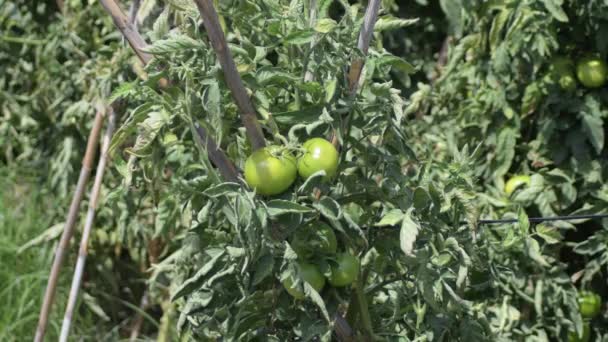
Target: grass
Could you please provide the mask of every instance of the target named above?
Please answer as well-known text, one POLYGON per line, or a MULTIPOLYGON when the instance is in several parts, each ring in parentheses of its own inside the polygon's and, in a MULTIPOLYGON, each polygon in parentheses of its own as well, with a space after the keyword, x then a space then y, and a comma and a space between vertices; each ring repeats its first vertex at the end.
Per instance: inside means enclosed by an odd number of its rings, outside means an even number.
MULTIPOLYGON (((0 167, 0 341, 17 341, 32 340, 36 327, 40 308, 53 256, 54 243, 44 241, 20 252, 19 248, 29 241, 42 235, 50 226, 52 221, 61 222, 61 218, 53 218, 48 215, 54 212, 52 199, 41 194, 36 184, 37 178, 33 176, 25 176, 20 172, 0 167)), ((56 300, 47 331, 47 340, 52 341, 58 338, 69 287, 71 272, 64 272, 59 283, 56 300)), ((95 318, 85 313, 77 315, 71 334, 85 340, 95 331, 95 318)))

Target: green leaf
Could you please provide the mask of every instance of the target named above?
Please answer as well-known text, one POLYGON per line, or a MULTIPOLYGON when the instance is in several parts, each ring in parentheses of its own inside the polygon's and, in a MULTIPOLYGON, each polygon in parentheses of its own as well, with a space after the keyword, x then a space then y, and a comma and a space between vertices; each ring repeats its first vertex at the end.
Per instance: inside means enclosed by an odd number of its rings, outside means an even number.
POLYGON ((388 30, 392 30, 409 26, 417 23, 420 19, 405 19, 397 18, 393 16, 388 15, 378 19, 374 27, 374 32, 380 32, 388 30))
POLYGON ((505 175, 509 170, 513 159, 515 155, 515 150, 517 134, 513 128, 505 127, 500 132, 497 139, 498 139, 496 147, 496 156, 494 168, 494 175, 497 177, 501 177, 505 175))
POLYGON ((493 20, 489 35, 489 41, 492 53, 494 52, 501 40, 501 34, 506 23, 510 15, 510 10, 505 8, 496 15, 493 20))
POLYGON ((336 92, 337 80, 336 78, 333 78, 327 82, 325 82, 325 101, 326 103, 330 102, 333 98, 336 92))
POLYGON ((413 248, 420 229, 420 225, 411 217, 411 211, 406 213, 403 219, 400 232, 400 246, 402 251, 407 255, 412 255, 413 248))
POLYGON ((213 198, 217 198, 218 197, 236 193, 241 189, 241 184, 229 182, 225 182, 220 184, 210 187, 203 192, 203 195, 213 198))
POLYGON ((287 45, 300 45, 312 42, 314 38, 315 32, 313 29, 305 29, 307 30, 296 31, 291 33, 287 36, 284 38, 283 43, 287 45))
POLYGON ((195 50, 203 47, 203 44, 201 42, 184 35, 175 35, 166 39, 157 41, 142 50, 145 52, 156 55, 161 55, 186 51, 191 50, 195 50))
POLYGON ((530 224, 529 219, 524 209, 520 207, 518 211, 518 222, 519 226, 520 234, 524 236, 528 234, 530 226, 530 224))
POLYGON ((270 201, 266 204, 268 211, 269 216, 277 216, 292 213, 304 213, 311 212, 312 209, 303 205, 293 202, 285 200, 276 199, 270 201))
POLYGON ((337 221, 341 215, 341 210, 339 205, 336 201, 331 198, 327 197, 323 197, 320 201, 312 205, 322 214, 322 215, 331 220, 337 221))
POLYGON ((526 243, 527 253, 530 258, 538 263, 539 265, 547 267, 549 266, 549 264, 546 260, 541 253, 539 243, 534 239, 530 237, 526 238, 526 243))
POLYGON ((292 126, 291 125, 302 123, 301 124, 311 123, 317 120, 322 113, 323 110, 323 106, 311 106, 303 109, 294 111, 273 113, 273 117, 279 124, 292 126))
POLYGON ((554 227, 543 224, 540 224, 536 226, 536 232, 546 243, 550 244, 554 244, 559 243, 562 239, 562 237, 558 229, 554 227))
POLYGON ((547 9, 552 15, 555 19, 561 22, 568 22, 568 18, 566 13, 565 12, 561 7, 563 3, 563 0, 542 0, 542 1, 547 9))
POLYGON ((421 187, 417 187, 414 191, 413 198, 414 206, 417 210, 421 210, 425 209, 431 204, 431 200, 430 196, 427 191, 423 188, 421 187))
POLYGON ((270 255, 265 255, 258 259, 255 266, 255 270, 252 283, 253 285, 257 285, 262 282, 262 281, 273 273, 274 263, 274 258, 270 255))
POLYGON ((392 209, 383 216, 380 221, 374 225, 380 227, 385 226, 394 226, 400 223, 404 219, 405 215, 401 210, 397 209, 392 209))
POLYGON ((306 296, 312 300, 315 305, 319 308, 323 316, 327 322, 331 322, 328 312, 322 297, 319 294, 309 283, 304 281, 303 283, 304 289, 306 296))
POLYGON ((336 21, 330 18, 324 18, 320 20, 319 20, 313 29, 317 32, 322 33, 327 33, 333 30, 337 24, 336 21))
POLYGON ((190 293, 200 287, 206 280, 209 273, 215 266, 219 262, 221 258, 225 253, 225 251, 220 249, 216 249, 207 251, 208 254, 212 255, 211 259, 197 271, 195 275, 188 279, 179 286, 175 291, 171 298, 172 302, 177 299, 190 293))
POLYGON ((413 66, 404 59, 396 56, 390 55, 384 55, 379 58, 374 60, 377 66, 389 65, 397 70, 406 74, 413 74, 416 70, 413 66))
POLYGON ((603 149, 604 145, 604 135, 603 120, 595 116, 587 114, 582 114, 582 127, 587 136, 587 138, 595 149, 599 155, 603 149))

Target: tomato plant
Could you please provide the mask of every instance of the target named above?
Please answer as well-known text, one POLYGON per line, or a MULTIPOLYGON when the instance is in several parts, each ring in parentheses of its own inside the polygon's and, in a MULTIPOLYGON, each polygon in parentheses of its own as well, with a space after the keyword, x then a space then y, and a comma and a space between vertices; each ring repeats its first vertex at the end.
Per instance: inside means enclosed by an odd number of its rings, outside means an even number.
MULTIPOLYGON (((369 49, 357 49, 366 6, 372 1, 238 0, 214 1, 226 40, 222 52, 229 52, 238 72, 230 74, 214 50, 218 37, 209 33, 194 1, 144 1, 135 24, 148 44, 144 50, 152 58, 143 69, 98 6, 84 6, 81 1, 66 1, 65 16, 49 10, 47 2, 10 2, 0 9, 0 64, 8 66, 0 71, 0 161, 54 172, 42 181, 48 193, 57 193, 58 210, 67 210, 65 194, 71 191, 97 99, 115 103, 120 122, 112 141, 108 172, 102 192, 89 274, 91 279, 84 305, 121 327, 132 314, 105 304, 106 287, 122 289, 115 297, 138 306, 144 292, 152 304, 143 331, 157 336, 151 320, 176 333, 167 340, 334 341, 340 316, 362 341, 389 339, 455 341, 563 340, 596 306, 584 301, 577 305, 578 288, 593 288, 606 298, 604 283, 608 256, 608 221, 597 219, 530 223, 527 215, 550 217, 608 212, 605 123, 608 118, 608 98, 603 89, 584 89, 605 82, 603 59, 583 59, 573 66, 582 51, 591 51, 605 59, 608 6, 602 1, 517 0, 493 1, 382 1, 369 49), (197 134, 197 126, 206 129, 239 175, 225 178, 210 149, 197 134), (245 113, 256 119, 268 147, 252 152, 250 135, 240 119, 245 113), (480 224, 480 219, 509 219, 508 223, 480 224), (101 282, 99 273, 118 275, 110 282, 101 282), (359 64, 364 64, 359 81, 351 78, 359 64), (163 90, 156 86, 160 78, 171 79, 163 90), (243 84, 245 92, 234 92, 235 79, 243 84), (322 179, 309 177, 322 169, 327 175, 322 179), (324 138, 335 137, 338 151, 324 138), (326 280, 335 287, 322 290, 326 280)), ((596 315, 584 323, 587 339, 608 340, 606 315, 596 315)), ((55 236, 60 220, 43 236, 55 236)))
POLYGON ((295 180, 296 176, 296 159, 292 154, 280 146, 269 146, 252 153, 246 160, 244 174, 247 184, 261 195, 270 196, 279 194, 287 190, 295 180))
POLYGON ((298 160, 297 166, 299 175, 303 178, 306 179, 315 173, 321 171, 325 171, 324 179, 327 180, 334 177, 338 169, 339 155, 335 147, 328 141, 322 138, 313 138, 306 141, 303 145, 304 153, 298 160))

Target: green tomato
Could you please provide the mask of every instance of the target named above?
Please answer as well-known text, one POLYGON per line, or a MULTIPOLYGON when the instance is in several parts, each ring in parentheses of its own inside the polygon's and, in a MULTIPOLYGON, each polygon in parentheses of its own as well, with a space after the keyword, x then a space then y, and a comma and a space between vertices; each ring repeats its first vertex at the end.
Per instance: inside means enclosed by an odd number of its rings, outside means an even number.
POLYGON ((335 147, 328 141, 322 138, 312 138, 305 142, 303 146, 305 153, 298 161, 298 165, 297 166, 299 175, 303 178, 306 179, 318 171, 324 170, 326 174, 323 178, 324 180, 328 180, 335 176, 338 166, 339 154, 335 147))
MULTIPOLYGON (((321 291, 325 284, 325 279, 317 267, 311 264, 305 263, 299 263, 298 266, 299 278, 311 285, 317 292, 321 291)), ((282 283, 288 293, 297 299, 302 299, 305 297, 305 293, 302 287, 297 287, 290 277, 288 277, 282 283)))
POLYGON ((575 331, 570 331, 568 334, 568 341, 571 342, 588 342, 590 339, 590 326, 588 322, 584 322, 586 323, 583 323, 583 334, 580 338, 575 331))
POLYGON ((563 57, 558 57, 553 60, 550 69, 551 73, 554 80, 560 85, 562 89, 569 91, 573 91, 576 87, 576 80, 574 74, 574 69, 573 62, 569 58, 563 57))
POLYGON ((505 186, 505 191, 508 196, 510 196, 516 189, 520 187, 529 185, 531 180, 530 176, 524 175, 517 175, 512 177, 507 181, 507 182, 505 186))
POLYGON ((359 263, 358 259, 354 256, 347 253, 343 253, 338 255, 336 259, 337 264, 331 264, 331 277, 329 278, 329 282, 332 286, 337 287, 341 287, 346 286, 351 284, 355 281, 358 276, 359 272, 359 263))
POLYGON ((269 196, 280 194, 289 188, 295 180, 297 173, 295 157, 284 148, 279 146, 269 146, 253 152, 246 161, 244 174, 246 182, 250 187, 255 189, 260 195, 269 196))
POLYGON ((601 310, 601 298, 598 294, 588 291, 583 291, 579 294, 578 299, 579 308, 581 315, 585 318, 593 318, 599 314, 601 310))
POLYGON ((292 240, 291 245, 298 255, 305 258, 311 258, 315 253, 334 254, 337 248, 337 240, 332 228, 328 225, 320 221, 316 221, 298 228, 292 240))
POLYGON ((576 73, 579 80, 585 87, 592 88, 597 88, 603 86, 606 80, 608 73, 608 67, 604 61, 596 57, 586 57, 581 60, 577 63, 576 73))

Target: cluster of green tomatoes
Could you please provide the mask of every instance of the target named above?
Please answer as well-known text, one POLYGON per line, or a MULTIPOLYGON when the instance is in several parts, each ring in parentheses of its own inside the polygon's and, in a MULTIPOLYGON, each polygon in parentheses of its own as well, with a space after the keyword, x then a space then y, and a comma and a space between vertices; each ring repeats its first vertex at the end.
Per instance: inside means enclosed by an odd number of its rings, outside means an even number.
POLYGON ((575 69, 572 60, 566 57, 559 57, 554 60, 551 66, 551 70, 552 74, 563 90, 572 91, 576 88, 576 79, 584 86, 588 88, 598 88, 603 86, 606 82, 608 74, 608 67, 604 61, 598 57, 594 56, 586 56, 578 61, 575 69))
POLYGON ((313 138, 308 140, 303 144, 301 150, 303 154, 297 159, 290 149, 282 146, 273 145, 262 148, 252 153, 246 161, 244 174, 246 183, 259 194, 265 196, 271 196, 281 194, 291 186, 299 173, 303 179, 307 179, 314 174, 321 171, 325 172, 323 179, 328 180, 334 177, 338 169, 339 155, 337 149, 328 141, 322 138, 313 138))
MULTIPOLYGON (((297 159, 293 153, 293 149, 282 146, 273 145, 257 150, 246 160, 244 176, 247 184, 259 194, 265 196, 271 196, 280 194, 288 189, 294 182, 298 174, 305 180, 317 173, 324 171, 323 182, 331 179, 337 174, 339 159, 339 154, 336 148, 328 141, 322 138, 313 138, 306 141, 299 150, 301 154, 297 159)), ((320 221, 315 221, 297 228, 290 242, 292 248, 299 257, 296 265, 297 278, 307 283, 318 292, 323 289, 327 280, 334 287, 342 287, 350 285, 357 279, 359 272, 359 260, 353 255, 347 252, 337 253, 337 237, 330 226, 320 221), (323 274, 320 267, 313 260, 326 260, 323 274)), ((288 293, 297 299, 303 299, 305 295, 304 286, 292 277, 287 277, 282 283, 288 293)))
POLYGON ((587 291, 583 291, 579 293, 578 300, 579 309, 582 316, 584 320, 583 325, 583 330, 582 335, 578 335, 573 331, 569 332, 568 339, 569 342, 589 342, 591 333, 590 325, 589 321, 596 317, 601 311, 601 297, 597 294, 593 292, 587 291))
MULTIPOLYGON (((342 287, 350 285, 357 279, 359 272, 359 260, 353 255, 347 252, 337 253, 337 240, 332 228, 328 225, 320 221, 316 221, 300 227, 299 226, 291 240, 291 246, 298 256, 299 262, 296 263, 296 269, 301 280, 306 282, 319 293, 324 287, 327 279, 331 286, 336 287, 342 287), (321 272, 321 266, 314 263, 313 259, 318 260, 324 259, 329 261, 325 264, 329 269, 325 272, 321 272)), ((297 299, 302 299, 306 296, 302 287, 290 277, 283 280, 283 285, 288 293, 297 299)))

